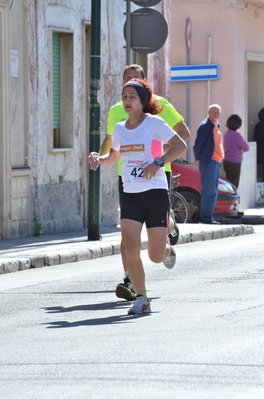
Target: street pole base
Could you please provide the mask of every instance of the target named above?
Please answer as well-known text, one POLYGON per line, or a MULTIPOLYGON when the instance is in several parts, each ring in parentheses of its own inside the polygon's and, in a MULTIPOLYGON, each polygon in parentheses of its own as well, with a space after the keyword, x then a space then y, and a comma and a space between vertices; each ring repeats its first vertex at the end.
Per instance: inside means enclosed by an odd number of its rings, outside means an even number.
POLYGON ((101 235, 100 234, 100 225, 96 224, 91 224, 93 225, 88 225, 88 241, 97 241, 102 239, 101 235))

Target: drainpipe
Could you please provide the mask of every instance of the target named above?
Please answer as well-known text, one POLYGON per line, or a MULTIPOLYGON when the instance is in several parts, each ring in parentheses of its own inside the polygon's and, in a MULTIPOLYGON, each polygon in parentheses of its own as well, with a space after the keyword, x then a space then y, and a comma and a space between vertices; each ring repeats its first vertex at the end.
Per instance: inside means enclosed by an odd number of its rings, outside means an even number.
MULTIPOLYGON (((90 85, 90 118, 89 141, 89 152, 93 151, 97 151, 100 146, 100 104, 98 103, 97 96, 99 88, 100 77, 100 73, 101 29, 101 0, 92 0, 91 7, 91 62, 90 85)), ((89 190, 88 213, 88 241, 100 240, 100 169, 98 168, 96 172, 89 170, 89 190)))
MULTIPOLYGON (((211 98, 211 82, 209 79, 207 82, 207 111, 209 107, 210 106, 211 98)), ((211 34, 208 39, 208 64, 211 64, 212 45, 212 39, 211 34)))

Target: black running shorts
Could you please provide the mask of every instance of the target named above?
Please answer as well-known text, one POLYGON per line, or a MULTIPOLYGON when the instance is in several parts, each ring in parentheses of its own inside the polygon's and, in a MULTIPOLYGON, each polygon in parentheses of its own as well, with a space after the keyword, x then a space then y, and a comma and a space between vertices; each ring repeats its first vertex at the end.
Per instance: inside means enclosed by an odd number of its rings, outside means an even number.
POLYGON ((128 219, 137 221, 143 224, 145 222, 147 228, 158 227, 167 227, 168 218, 170 206, 169 195, 167 190, 163 189, 154 189, 139 193, 123 193, 121 209, 121 219, 128 219))
MULTIPOLYGON (((119 206, 121 207, 123 192, 124 192, 123 189, 122 176, 118 176, 119 193, 119 206)), ((166 176, 168 185, 168 190, 170 194, 170 184, 171 176, 171 172, 167 172, 167 171, 165 172, 166 176)))

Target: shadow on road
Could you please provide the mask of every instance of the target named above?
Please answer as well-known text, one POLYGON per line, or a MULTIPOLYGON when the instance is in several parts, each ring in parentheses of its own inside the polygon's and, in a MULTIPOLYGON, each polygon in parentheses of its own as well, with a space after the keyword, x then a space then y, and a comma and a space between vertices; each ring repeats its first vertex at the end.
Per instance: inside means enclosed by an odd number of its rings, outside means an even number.
MULTIPOLYGON (((47 323, 42 323, 42 325, 46 325, 48 329, 61 328, 67 328, 85 326, 105 325, 109 324, 124 323, 131 322, 137 318, 143 317, 150 316, 153 312, 149 314, 131 315, 122 315, 88 319, 71 322, 64 320, 47 323)), ((130 306, 130 302, 120 301, 115 302, 97 303, 92 304, 88 304, 70 307, 66 307, 60 306, 44 308, 47 313, 57 314, 61 313, 65 313, 77 311, 91 311, 121 309, 126 309, 130 306)))

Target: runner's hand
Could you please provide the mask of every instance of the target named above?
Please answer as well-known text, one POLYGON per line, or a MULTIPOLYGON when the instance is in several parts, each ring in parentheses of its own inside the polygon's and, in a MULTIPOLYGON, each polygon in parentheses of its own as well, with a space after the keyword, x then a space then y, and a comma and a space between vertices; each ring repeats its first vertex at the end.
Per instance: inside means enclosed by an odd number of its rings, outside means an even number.
POLYGON ((94 152, 91 152, 88 157, 88 162, 90 165, 90 170, 92 170, 96 171, 99 165, 99 159, 98 161, 99 154, 94 152))

